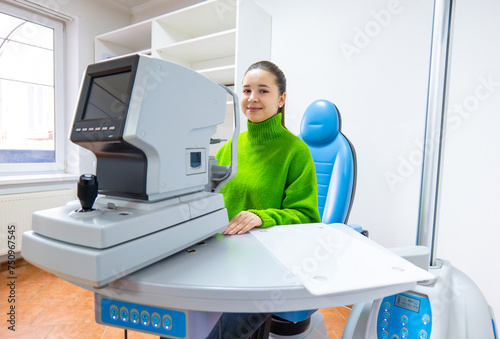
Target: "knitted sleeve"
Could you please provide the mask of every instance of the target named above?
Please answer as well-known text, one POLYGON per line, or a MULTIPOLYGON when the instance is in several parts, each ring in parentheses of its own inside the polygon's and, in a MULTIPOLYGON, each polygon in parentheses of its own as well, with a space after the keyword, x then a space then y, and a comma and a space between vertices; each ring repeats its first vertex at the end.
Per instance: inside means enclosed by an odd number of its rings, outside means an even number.
POLYGON ((308 149, 303 147, 298 153, 294 155, 289 167, 288 173, 287 184, 283 196, 282 204, 280 209, 273 208, 258 210, 249 208, 249 212, 255 213, 262 219, 263 223, 262 227, 267 227, 277 225, 282 225, 308 223, 315 223, 321 221, 318 210, 318 194, 316 174, 313 160, 308 149))

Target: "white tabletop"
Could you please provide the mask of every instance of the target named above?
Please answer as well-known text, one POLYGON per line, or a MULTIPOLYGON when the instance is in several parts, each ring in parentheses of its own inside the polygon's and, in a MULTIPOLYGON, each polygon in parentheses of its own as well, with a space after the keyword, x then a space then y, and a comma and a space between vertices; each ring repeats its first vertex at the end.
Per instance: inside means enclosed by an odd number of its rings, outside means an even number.
POLYGON ((418 268, 344 225, 305 224, 270 227, 266 229, 256 229, 244 235, 224 236, 220 234, 192 247, 114 282, 105 287, 93 290, 101 295, 126 301, 154 306, 188 310, 222 312, 282 312, 339 306, 370 300, 412 289, 418 281, 432 279, 432 274, 418 268))

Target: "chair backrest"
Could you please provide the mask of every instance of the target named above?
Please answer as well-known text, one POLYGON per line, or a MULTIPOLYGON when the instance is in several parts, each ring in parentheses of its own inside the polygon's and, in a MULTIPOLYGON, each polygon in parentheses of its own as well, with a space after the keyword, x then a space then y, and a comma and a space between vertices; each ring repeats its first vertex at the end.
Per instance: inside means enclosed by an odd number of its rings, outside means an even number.
POLYGON ((318 188, 318 202, 319 212, 323 223, 347 223, 354 197, 356 182, 356 156, 354 148, 347 138, 340 132, 341 118, 337 108, 334 104, 326 100, 316 100, 307 107, 302 120, 299 137, 308 145, 316 167, 318 188))

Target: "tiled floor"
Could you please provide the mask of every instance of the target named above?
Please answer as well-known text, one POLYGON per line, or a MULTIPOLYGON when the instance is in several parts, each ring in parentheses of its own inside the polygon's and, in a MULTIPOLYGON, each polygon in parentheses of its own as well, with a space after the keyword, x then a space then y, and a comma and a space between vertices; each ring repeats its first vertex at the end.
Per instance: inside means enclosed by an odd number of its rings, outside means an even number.
MULTIPOLYGON (((2 265, 0 275, 0 338, 15 338, 38 339, 44 338, 55 339, 68 339, 72 338, 87 339, 107 339, 124 338, 124 330, 112 327, 97 324, 94 319, 93 293, 69 283, 51 274, 37 268, 22 260, 18 260, 15 269, 15 297, 16 301, 15 332, 8 329, 9 312, 11 305, 8 301, 10 290, 7 267, 2 265)), ((346 307, 339 307, 319 310, 324 315, 330 339, 340 339, 350 310, 346 307)), ((128 339, 158 339, 158 336, 136 332, 128 331, 128 339)))

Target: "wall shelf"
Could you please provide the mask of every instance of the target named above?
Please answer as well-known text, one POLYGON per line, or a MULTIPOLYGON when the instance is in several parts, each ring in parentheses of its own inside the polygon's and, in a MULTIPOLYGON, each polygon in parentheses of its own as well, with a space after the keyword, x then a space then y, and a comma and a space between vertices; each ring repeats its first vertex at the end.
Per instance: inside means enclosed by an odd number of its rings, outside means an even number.
POLYGON ((145 21, 114 31, 96 37, 95 42, 95 60, 97 61, 123 55, 135 53, 151 53, 152 27, 152 21, 145 21))
MULTIPOLYGON (((250 0, 208 0, 179 10, 168 13, 110 32, 97 36, 95 40, 95 61, 139 53, 147 54, 180 64, 184 66, 197 71, 215 82, 227 85, 233 85, 241 83, 241 71, 257 60, 270 59, 271 43, 271 16, 250 0)), ((215 137, 226 139, 231 138, 232 124, 229 128, 221 128, 222 134, 218 131, 215 137)), ((227 112, 228 118, 233 113, 227 112)))
POLYGON ((234 85, 234 81, 235 67, 234 65, 227 65, 229 66, 217 67, 211 68, 198 70, 199 73, 213 80, 214 82, 226 85, 227 86, 234 85))
POLYGON ((177 36, 182 36, 181 40, 188 39, 236 28, 236 1, 219 1, 214 0, 208 1, 170 13, 164 15, 155 19, 165 32, 176 32, 177 36))
POLYGON ((234 55, 235 51, 236 29, 232 29, 227 31, 221 32, 176 43, 158 50, 157 51, 163 58, 168 59, 168 56, 184 60, 188 62, 196 62, 204 60, 217 59, 234 55))

